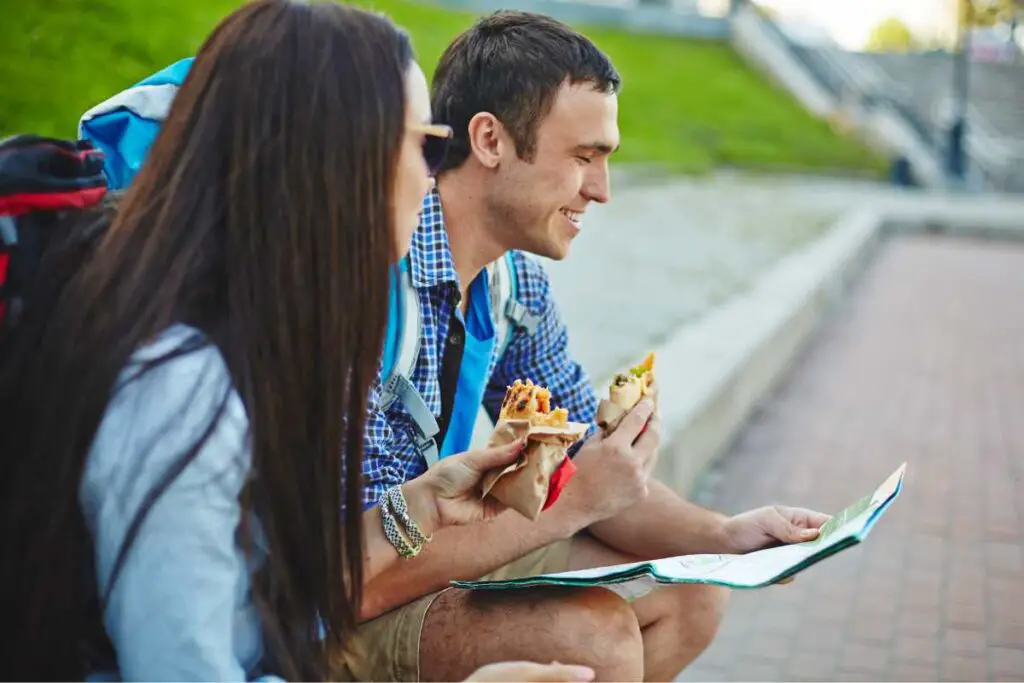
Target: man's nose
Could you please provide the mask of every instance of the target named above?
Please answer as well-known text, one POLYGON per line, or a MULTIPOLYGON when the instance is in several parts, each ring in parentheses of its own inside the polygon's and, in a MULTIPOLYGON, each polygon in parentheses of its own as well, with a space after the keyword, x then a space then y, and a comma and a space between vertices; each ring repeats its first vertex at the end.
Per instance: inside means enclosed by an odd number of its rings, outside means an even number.
POLYGON ((585 179, 583 187, 581 192, 587 200, 604 204, 610 200, 610 178, 607 160, 602 159, 599 163, 592 164, 592 168, 585 179))

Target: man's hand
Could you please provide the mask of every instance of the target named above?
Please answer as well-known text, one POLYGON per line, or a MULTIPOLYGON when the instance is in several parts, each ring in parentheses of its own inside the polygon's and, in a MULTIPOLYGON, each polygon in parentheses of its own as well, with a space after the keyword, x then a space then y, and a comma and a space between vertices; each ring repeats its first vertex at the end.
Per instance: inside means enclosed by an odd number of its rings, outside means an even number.
POLYGON ((598 433, 587 441, 573 459, 578 469, 570 485, 587 507, 595 522, 609 518, 645 499, 648 492, 648 483, 657 459, 657 449, 660 443, 661 422, 654 410, 652 399, 646 398, 624 417, 614 432, 607 436, 598 433))
POLYGON ((728 551, 732 553, 741 554, 758 550, 777 545, 783 545, 810 541, 818 537, 821 526, 830 519, 829 515, 805 509, 782 506, 768 506, 736 515, 725 522, 723 530, 728 551))

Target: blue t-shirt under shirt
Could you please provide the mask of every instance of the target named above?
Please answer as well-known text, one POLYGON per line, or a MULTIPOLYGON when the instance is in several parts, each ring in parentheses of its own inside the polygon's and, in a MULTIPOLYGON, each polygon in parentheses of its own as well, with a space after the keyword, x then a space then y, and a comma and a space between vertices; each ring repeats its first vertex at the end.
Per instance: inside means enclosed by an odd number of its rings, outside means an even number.
POLYGON ((448 428, 440 452, 441 457, 463 452, 469 449, 473 437, 476 420, 488 380, 488 371, 496 340, 491 311, 489 285, 486 271, 482 271, 471 284, 468 293, 469 300, 465 317, 458 309, 457 314, 463 322, 466 333, 455 396, 448 428))

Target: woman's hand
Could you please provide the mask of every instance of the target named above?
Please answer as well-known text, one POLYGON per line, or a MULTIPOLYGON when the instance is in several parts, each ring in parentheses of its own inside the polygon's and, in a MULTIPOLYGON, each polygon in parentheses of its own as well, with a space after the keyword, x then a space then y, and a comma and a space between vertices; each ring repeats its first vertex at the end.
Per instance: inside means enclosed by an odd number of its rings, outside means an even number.
POLYGON ((435 530, 446 526, 472 524, 492 517, 505 508, 493 498, 481 499, 481 478, 488 472, 515 462, 525 446, 525 439, 520 439, 507 445, 470 451, 441 459, 425 473, 402 486, 412 518, 429 535, 435 530))
POLYGON ((522 662, 503 662, 492 664, 479 668, 465 680, 480 682, 488 681, 492 682, 505 681, 533 682, 540 681, 585 682, 594 680, 595 672, 588 667, 560 664, 556 662, 547 665, 524 661, 522 662))

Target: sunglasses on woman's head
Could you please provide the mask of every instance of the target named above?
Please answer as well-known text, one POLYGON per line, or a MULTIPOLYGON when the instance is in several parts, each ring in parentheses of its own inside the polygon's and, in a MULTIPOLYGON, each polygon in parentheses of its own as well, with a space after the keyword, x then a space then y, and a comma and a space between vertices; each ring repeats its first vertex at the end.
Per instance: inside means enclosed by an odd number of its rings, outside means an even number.
POLYGON ((425 162, 431 175, 436 174, 444 160, 453 131, 451 127, 443 124, 409 124, 408 129, 413 132, 422 133, 424 137, 422 151, 425 162))

